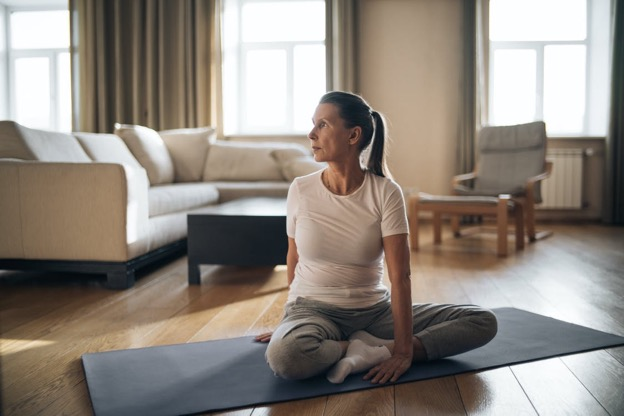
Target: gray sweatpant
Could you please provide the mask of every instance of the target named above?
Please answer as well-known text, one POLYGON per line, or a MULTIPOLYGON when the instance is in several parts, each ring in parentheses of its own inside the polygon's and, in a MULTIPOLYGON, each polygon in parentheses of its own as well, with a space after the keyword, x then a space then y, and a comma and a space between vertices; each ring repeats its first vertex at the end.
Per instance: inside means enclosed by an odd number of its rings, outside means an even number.
MULTIPOLYGON (((273 334, 266 352, 267 362, 276 375, 286 379, 305 379, 325 372, 343 357, 338 341, 346 340, 354 331, 363 330, 381 339, 394 339, 394 328, 390 300, 386 299, 370 308, 358 309, 339 308, 326 303, 302 298, 286 305, 284 318, 273 334)), ((413 309, 413 333, 422 342, 429 361, 458 354, 481 346, 489 342, 497 332, 497 319, 491 311, 472 305, 414 304, 413 309)))

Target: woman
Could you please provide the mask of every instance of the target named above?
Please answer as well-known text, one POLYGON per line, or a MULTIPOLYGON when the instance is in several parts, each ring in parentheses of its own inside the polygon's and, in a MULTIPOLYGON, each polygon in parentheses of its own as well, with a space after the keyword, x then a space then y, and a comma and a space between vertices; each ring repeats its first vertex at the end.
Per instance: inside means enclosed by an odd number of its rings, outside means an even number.
POLYGON ((387 176, 384 156, 385 128, 383 118, 359 96, 343 92, 329 92, 322 97, 313 117, 313 127, 309 134, 315 161, 328 163, 327 169, 295 179, 289 190, 287 206, 287 228, 288 240, 287 271, 289 294, 282 321, 273 333, 259 335, 255 340, 269 343, 266 354, 268 364, 278 376, 288 379, 302 379, 325 373, 330 382, 341 383, 348 374, 369 370, 363 378, 374 383, 394 382, 415 362, 436 359, 460 353, 487 344, 496 334, 496 319, 492 312, 473 306, 422 304, 412 305, 407 222, 403 197, 399 186, 387 176), (388 268, 391 292, 383 285, 384 257, 388 268), (370 155, 364 168, 360 158, 370 147, 370 155))

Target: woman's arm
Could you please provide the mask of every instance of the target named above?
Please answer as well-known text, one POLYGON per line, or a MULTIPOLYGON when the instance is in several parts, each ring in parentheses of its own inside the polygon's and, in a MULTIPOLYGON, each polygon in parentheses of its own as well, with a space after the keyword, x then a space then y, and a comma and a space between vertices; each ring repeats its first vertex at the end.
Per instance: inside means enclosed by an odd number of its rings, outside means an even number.
POLYGON ((288 236, 288 249, 286 261, 287 263, 287 280, 289 288, 294 279, 295 273, 295 269, 299 258, 296 244, 294 239, 288 236))
POLYGON ((392 357, 370 370, 365 377, 375 383, 384 383, 388 381, 394 382, 411 366, 413 357, 413 319, 411 293, 410 254, 407 233, 383 237, 383 245, 391 288, 391 304, 394 323, 394 345, 392 349, 392 357))
MULTIPOLYGON (((298 262, 298 254, 296 244, 293 238, 288 237, 288 249, 286 258, 287 268, 287 279, 289 288, 294 279, 295 271, 296 266, 298 262)), ((271 340, 272 332, 268 332, 259 335, 255 337, 255 341, 260 342, 267 343, 271 340)))

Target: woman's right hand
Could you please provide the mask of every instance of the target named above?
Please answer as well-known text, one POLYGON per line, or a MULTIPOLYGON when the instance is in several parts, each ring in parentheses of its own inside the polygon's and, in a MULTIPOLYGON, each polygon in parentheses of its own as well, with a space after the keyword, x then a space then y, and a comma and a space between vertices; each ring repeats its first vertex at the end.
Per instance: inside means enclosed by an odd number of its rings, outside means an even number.
POLYGON ((268 332, 256 336, 254 339, 255 342, 268 343, 271 339, 273 332, 268 332))

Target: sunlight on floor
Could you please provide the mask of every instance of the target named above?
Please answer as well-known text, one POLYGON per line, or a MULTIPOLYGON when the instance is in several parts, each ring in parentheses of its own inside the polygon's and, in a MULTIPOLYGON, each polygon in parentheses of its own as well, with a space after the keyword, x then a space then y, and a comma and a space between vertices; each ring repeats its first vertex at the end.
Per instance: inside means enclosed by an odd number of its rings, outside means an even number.
POLYGON ((22 339, 0 339, 0 355, 3 355, 21 352, 31 349, 43 347, 48 346, 55 343, 55 341, 34 340, 22 339))

